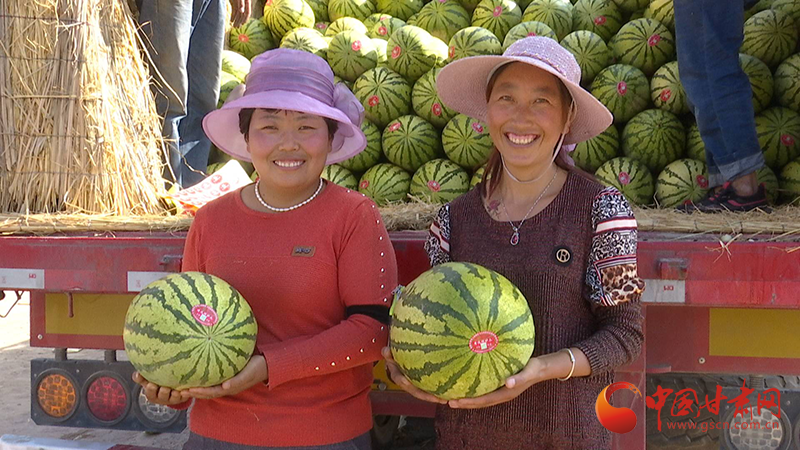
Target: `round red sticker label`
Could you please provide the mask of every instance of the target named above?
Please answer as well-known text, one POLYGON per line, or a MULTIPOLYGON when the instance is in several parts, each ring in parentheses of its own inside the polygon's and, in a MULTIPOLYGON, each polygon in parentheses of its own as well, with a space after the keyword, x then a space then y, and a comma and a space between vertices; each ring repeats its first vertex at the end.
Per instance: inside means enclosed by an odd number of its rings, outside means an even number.
POLYGON ((218 320, 217 314, 214 309, 207 305, 203 304, 199 304, 192 308, 192 316, 201 324, 205 326, 212 326, 216 324, 218 320))
POLYGON ((497 335, 490 331, 484 331, 477 333, 470 339, 469 344, 470 350, 475 353, 486 353, 495 349, 498 345, 499 341, 497 335))
POLYGON ((243 43, 248 43, 250 39, 246 34, 241 34, 238 36, 238 40, 243 43))

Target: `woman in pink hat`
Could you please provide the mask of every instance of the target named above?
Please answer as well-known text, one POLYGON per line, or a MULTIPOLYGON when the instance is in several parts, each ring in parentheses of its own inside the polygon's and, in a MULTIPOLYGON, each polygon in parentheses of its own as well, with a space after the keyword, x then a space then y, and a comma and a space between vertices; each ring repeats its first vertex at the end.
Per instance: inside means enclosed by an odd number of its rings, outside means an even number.
POLYGON ((446 402, 413 387, 391 360, 391 352, 384 350, 391 376, 402 387, 420 399, 440 403, 436 414, 437 450, 527 449, 610 449, 611 436, 594 415, 597 395, 614 380, 614 369, 638 357, 643 339, 640 297, 645 283, 637 276, 636 255, 637 239, 636 222, 627 200, 615 188, 607 188, 572 166, 566 152, 571 145, 595 137, 612 124, 612 114, 598 101, 579 86, 580 68, 572 55, 551 38, 531 37, 517 41, 501 56, 478 56, 458 60, 443 68, 436 81, 440 97, 450 108, 487 123, 495 148, 479 187, 443 206, 432 226, 426 246, 432 265, 450 261, 473 262, 499 272, 519 287, 529 301, 536 328, 534 355, 521 372, 507 379, 504 387, 482 397, 446 402))
POLYGON ((278 48, 254 59, 243 96, 210 113, 203 121, 205 132, 218 147, 238 159, 251 161, 260 175, 259 181, 209 203, 199 210, 187 236, 182 270, 206 272, 226 280, 248 300, 259 326, 256 351, 243 371, 220 386, 176 391, 154 385, 135 374, 149 400, 179 408, 188 407, 190 398, 196 399, 190 414, 191 435, 183 448, 194 450, 241 450, 295 448, 335 450, 369 449, 372 418, 368 395, 373 378, 371 369, 387 339, 390 296, 398 282, 395 255, 375 203, 361 194, 321 180, 323 166, 352 157, 365 148, 366 140, 360 128, 364 108, 344 85, 334 85, 332 70, 322 58, 300 51, 278 48))

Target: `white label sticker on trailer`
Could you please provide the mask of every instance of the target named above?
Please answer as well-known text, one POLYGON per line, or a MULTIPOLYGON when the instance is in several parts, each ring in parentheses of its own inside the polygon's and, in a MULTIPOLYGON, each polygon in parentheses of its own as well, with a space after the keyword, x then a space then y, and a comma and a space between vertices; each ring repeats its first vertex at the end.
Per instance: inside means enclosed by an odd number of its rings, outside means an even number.
POLYGON ((128 271, 127 276, 128 292, 139 292, 149 284, 166 276, 171 274, 171 272, 136 271, 128 271))
POLYGON ((685 293, 685 280, 672 280, 650 279, 645 279, 646 286, 641 299, 642 302, 657 303, 685 303, 686 294, 685 293))
POLYGON ((45 283, 45 271, 42 269, 34 269, 0 268, 0 288, 7 289, 44 289, 45 283))

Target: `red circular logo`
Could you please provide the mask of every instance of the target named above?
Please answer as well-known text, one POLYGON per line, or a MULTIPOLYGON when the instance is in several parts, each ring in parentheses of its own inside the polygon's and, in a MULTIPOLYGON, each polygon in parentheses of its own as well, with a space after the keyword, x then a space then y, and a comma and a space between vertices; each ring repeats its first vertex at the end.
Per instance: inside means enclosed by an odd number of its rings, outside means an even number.
POLYGON ((388 32, 387 28, 385 26, 381 25, 378 29, 378 34, 382 36, 385 36, 388 32))
POLYGON ((454 57, 455 51, 455 46, 453 45, 454 46, 450 46, 449 51, 449 57, 452 59, 454 57))
POLYGON ((366 189, 368 188, 370 184, 368 180, 362 180, 360 183, 360 188, 362 189, 366 189))
POLYGON ((229 183, 226 182, 221 184, 220 183, 219 190, 222 192, 227 192, 230 188, 231 187, 229 183))
POLYGON ((442 112, 442 109, 440 104, 438 103, 434 103, 432 106, 432 112, 436 117, 441 116, 442 112))
POLYGON ((663 89, 659 97, 662 102, 667 102, 671 97, 671 90, 669 89, 663 89))
POLYGON ((660 41, 661 39, 660 35, 656 34, 653 34, 648 40, 648 45, 652 47, 653 46, 657 45, 660 41))
POLYGON ((222 180, 222 176, 218 174, 213 174, 210 180, 210 181, 215 184, 220 182, 222 180))
POLYGON ((697 175, 696 180, 698 184, 701 188, 706 189, 708 186, 708 181, 706 177, 702 175, 697 175))
POLYGON ((327 24, 323 23, 324 22, 320 22, 315 26, 319 29, 325 29, 327 28, 327 24))
POLYGON ((369 106, 373 107, 377 106, 380 102, 380 100, 378 96, 374 95, 370 97, 369 96, 368 102, 369 106))
POLYGON ((212 184, 206 181, 201 184, 201 189, 206 190, 210 189, 212 185, 212 184))
POLYGON ((209 306, 204 304, 195 305, 192 309, 192 315, 196 320, 196 321, 205 326, 212 326, 217 323, 218 319, 217 313, 209 306))
POLYGON ((627 92, 627 85, 624 81, 620 81, 617 86, 617 90, 620 95, 625 95, 627 92))
POLYGON ((473 130, 478 133, 483 133, 484 129, 482 125, 481 124, 477 122, 473 122, 472 125, 473 130))
POLYGON ((782 144, 786 146, 793 146, 795 143, 795 138, 791 135, 787 134, 783 134, 780 139, 781 139, 782 144))
POLYGON ((388 127, 388 131, 392 132, 397 130, 402 127, 400 122, 395 122, 388 127))
POLYGON ((606 17, 604 16, 599 16, 594 19, 594 23, 597 25, 604 25, 606 22, 606 17))
POLYGON ((496 334, 490 331, 484 331, 477 333, 470 339, 469 344, 470 350, 475 353, 486 353, 495 349, 499 345, 499 340, 496 334))
POLYGON ((498 6, 494 8, 493 13, 494 17, 497 17, 501 15, 503 11, 503 10, 502 6, 498 6))
POLYGON ((392 51, 391 53, 391 57, 394 59, 397 59, 400 55, 402 53, 402 49, 398 46, 395 46, 392 51))
POLYGON ((353 51, 358 51, 360 50, 362 45, 360 41, 358 40, 357 40, 352 43, 351 47, 353 51))
POLYGON ((429 180, 431 181, 428 181, 427 185, 431 191, 438 192, 440 189, 440 184, 434 180, 429 180))
POLYGON ((534 32, 530 32, 526 35, 529 37, 537 36, 538 35, 534 32))
POLYGON ((240 34, 238 37, 239 42, 248 43, 250 39, 248 38, 250 37, 245 34, 240 34))
POLYGON ((273 4, 273 0, 266 0, 265 5, 270 6, 273 4))
POLYGON ((626 172, 620 172, 618 176, 618 178, 619 182, 623 185, 628 185, 630 182, 630 177, 628 173, 626 172))

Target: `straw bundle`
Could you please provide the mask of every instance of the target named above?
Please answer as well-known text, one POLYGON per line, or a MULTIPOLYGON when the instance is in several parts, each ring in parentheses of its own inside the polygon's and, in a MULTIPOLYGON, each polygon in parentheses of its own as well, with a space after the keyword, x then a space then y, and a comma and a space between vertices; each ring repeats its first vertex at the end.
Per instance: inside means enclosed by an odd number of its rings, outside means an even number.
POLYGON ((2 0, 0 4, 0 212, 35 213, 59 212, 126 215, 167 214, 159 198, 163 194, 161 128, 149 87, 149 73, 143 61, 135 25, 124 0, 2 0))

